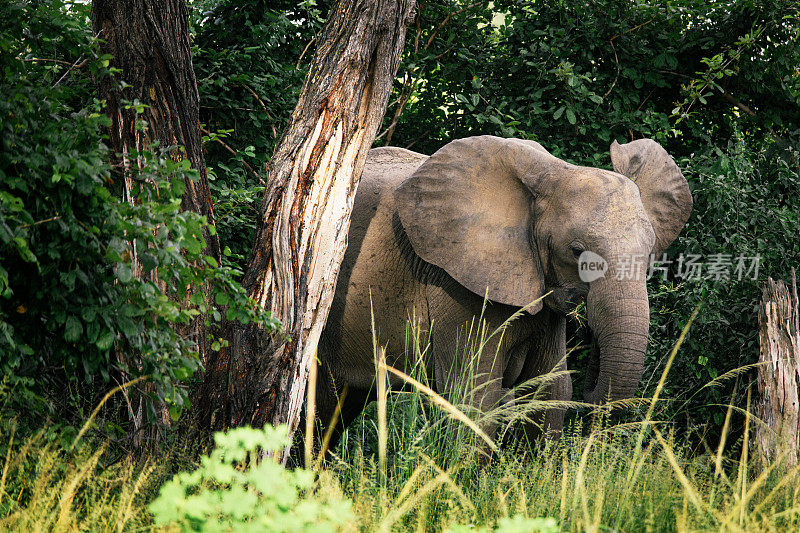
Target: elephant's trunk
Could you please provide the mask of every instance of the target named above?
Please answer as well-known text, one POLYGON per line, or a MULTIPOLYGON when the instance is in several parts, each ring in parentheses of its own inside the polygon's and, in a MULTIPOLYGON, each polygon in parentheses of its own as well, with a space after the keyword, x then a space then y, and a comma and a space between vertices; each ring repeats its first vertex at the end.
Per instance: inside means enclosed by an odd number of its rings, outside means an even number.
POLYGON ((645 280, 619 281, 611 277, 592 282, 587 299, 588 323, 594 334, 599 354, 599 362, 596 381, 588 384, 585 394, 586 401, 600 403, 608 399, 614 400, 632 397, 637 389, 642 374, 649 330, 649 307, 645 280))

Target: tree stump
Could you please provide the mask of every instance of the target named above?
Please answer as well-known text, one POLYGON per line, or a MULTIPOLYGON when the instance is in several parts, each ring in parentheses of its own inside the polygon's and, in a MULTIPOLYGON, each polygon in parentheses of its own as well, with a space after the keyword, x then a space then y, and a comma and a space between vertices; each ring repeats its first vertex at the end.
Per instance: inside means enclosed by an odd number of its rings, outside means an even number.
POLYGON ((798 310, 798 297, 795 273, 792 268, 791 290, 783 281, 774 282, 770 277, 763 292, 759 315, 760 355, 757 380, 760 397, 755 407, 755 414, 765 423, 756 425, 753 445, 756 459, 765 467, 785 452, 785 466, 793 466, 797 464, 800 441, 800 337, 800 314, 798 310))

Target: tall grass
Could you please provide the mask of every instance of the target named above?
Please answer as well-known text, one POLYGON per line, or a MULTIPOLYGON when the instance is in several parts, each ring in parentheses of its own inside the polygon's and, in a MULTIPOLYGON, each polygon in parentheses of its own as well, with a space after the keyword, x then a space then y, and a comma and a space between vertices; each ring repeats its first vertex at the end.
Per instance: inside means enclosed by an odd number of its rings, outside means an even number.
POLYGON ((12 435, 9 440, 0 478, 0 531, 119 531, 142 528, 152 521, 145 507, 147 499, 154 494, 152 477, 156 462, 149 460, 139 463, 131 458, 112 464, 103 464, 107 450, 105 444, 95 449, 88 447, 70 453, 47 439, 43 430, 16 443, 12 435))
MULTIPOLYGON (((142 376, 114 388, 105 395, 67 447, 45 427, 28 435, 18 436, 16 421, 3 419, 0 448, 5 451, 0 482, 0 531, 120 531, 134 529, 148 529, 153 521, 145 505, 157 492, 158 485, 165 480, 165 459, 173 453, 164 451, 163 457, 143 459, 128 456, 116 461, 109 457, 108 443, 86 442, 85 436, 104 404, 114 395, 147 378, 142 376)), ((0 404, 6 405, 7 396, 14 392, 4 388, 0 392, 0 404)))
MULTIPOLYGON (((543 408, 578 404, 551 403, 543 396, 547 386, 559 373, 544 375, 509 391, 498 405, 481 414, 475 410, 474 363, 491 345, 489 338, 503 335, 505 326, 490 332, 480 316, 459 331, 459 363, 465 369, 448 394, 439 395, 429 377, 430 341, 412 317, 407 327, 404 360, 411 363, 401 370, 388 367, 385 349, 374 342, 378 398, 344 434, 341 445, 328 456, 313 449, 311 439, 305 441, 306 462, 317 470, 316 499, 352 499, 355 519, 345 530, 386 531, 563 531, 800 531, 800 468, 787 463, 785 450, 770 464, 758 464, 748 455, 752 426, 760 422, 749 414, 749 406, 727 406, 721 441, 698 452, 675 436, 674 423, 658 420, 662 385, 686 333, 685 329, 671 353, 653 398, 638 400, 643 407, 641 419, 616 424, 607 417, 610 406, 573 418, 560 440, 527 441, 518 430, 519 422, 536 421, 543 408), (743 436, 730 433, 733 417, 745 417, 743 436)), ((31 531, 87 530, 92 531, 157 530, 147 509, 164 477, 161 469, 166 457, 108 462, 106 446, 85 445, 69 451, 49 442, 43 431, 20 439, 12 433, 6 435, 0 483, 0 530, 31 531)), ((226 483, 218 483, 214 490, 226 491, 226 483)))
MULTIPOLYGON (((691 324, 690 320, 671 353, 653 398, 639 400, 648 407, 642 421, 610 425, 603 409, 596 410, 594 417, 577 418, 559 441, 528 442, 523 438, 510 438, 518 421, 534 421, 542 409, 559 405, 542 398, 546 385, 559 374, 554 373, 532 380, 509 392, 505 401, 483 414, 472 411, 472 364, 466 364, 463 378, 445 398, 432 391, 426 367, 430 347, 413 321, 409 321, 405 360, 414 362, 409 375, 388 367, 389 375, 401 376, 405 387, 387 390, 345 433, 342 444, 327 465, 333 476, 322 476, 320 484, 333 484, 353 499, 360 526, 369 530, 441 531, 461 525, 491 528, 505 517, 553 517, 562 531, 684 531, 689 530, 732 531, 795 530, 800 528, 800 481, 797 468, 785 463, 783 454, 775 463, 756 470, 748 459, 749 431, 734 443, 739 455, 727 448, 731 418, 737 411, 746 415, 746 429, 752 419, 747 410, 728 406, 723 436, 716 448, 697 454, 673 436, 673 425, 653 419, 665 378, 691 324), (489 421, 499 428, 492 437, 481 432, 489 421), (498 450, 486 439, 503 440, 506 444, 498 450)), ((490 333, 481 318, 463 328, 459 342, 463 362, 473 362, 481 356, 491 335, 502 335, 505 325, 490 333)), ((379 374, 386 353, 376 345, 379 374)))

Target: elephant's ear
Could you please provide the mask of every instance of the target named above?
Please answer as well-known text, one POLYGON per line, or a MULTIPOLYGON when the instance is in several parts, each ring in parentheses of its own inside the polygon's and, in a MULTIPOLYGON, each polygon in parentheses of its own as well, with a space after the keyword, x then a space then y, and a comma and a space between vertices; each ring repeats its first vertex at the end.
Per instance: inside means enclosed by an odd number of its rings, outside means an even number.
MULTIPOLYGON (((530 186, 546 174, 553 165, 564 164, 535 142, 487 136, 480 136, 453 141, 439 150, 417 169, 395 192, 398 215, 416 253, 424 260, 440 267, 470 291, 500 303, 522 307, 541 297, 544 292, 544 280, 538 254, 532 243, 532 203, 535 192, 530 186)), ((541 309, 541 301, 528 310, 533 314, 541 309)))
POLYGON ((692 196, 685 178, 671 156, 655 141, 648 139, 642 139, 621 145, 614 141, 610 148, 611 159, 614 171, 627 176, 636 183, 640 191, 642 202, 655 232, 656 240, 652 251, 657 257, 661 255, 677 236, 690 216, 693 203, 692 196))

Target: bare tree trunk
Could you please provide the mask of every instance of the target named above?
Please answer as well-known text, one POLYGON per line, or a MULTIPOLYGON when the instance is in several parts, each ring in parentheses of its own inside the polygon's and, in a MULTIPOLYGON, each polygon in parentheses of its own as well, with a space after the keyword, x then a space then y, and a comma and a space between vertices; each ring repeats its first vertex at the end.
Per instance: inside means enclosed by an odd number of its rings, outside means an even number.
POLYGON ((754 443, 754 456, 767 466, 782 453, 786 453, 785 466, 793 466, 797 464, 800 441, 800 403, 798 397, 800 393, 800 314, 798 310, 798 295, 794 269, 792 269, 792 284, 791 291, 782 281, 774 282, 770 277, 763 292, 761 306, 759 310, 760 342, 761 347, 758 374, 758 388, 760 395, 755 414, 765 423, 756 425, 754 443))
MULTIPOLYGON (((101 38, 100 53, 112 55, 111 66, 121 70, 112 77, 104 77, 99 82, 100 95, 107 100, 107 112, 111 119, 110 138, 112 151, 122 156, 112 161, 126 170, 144 165, 141 156, 134 159, 128 155, 149 149, 154 140, 162 147, 176 146, 169 155, 175 161, 188 159, 199 174, 197 182, 187 179, 181 207, 205 216, 209 224, 215 224, 199 128, 199 96, 191 58, 188 13, 184 0, 93 0, 91 13, 93 32, 101 38), (125 101, 136 101, 147 106, 141 115, 134 108, 126 109, 125 101), (148 126, 142 129, 136 127, 142 118, 148 126), (120 82, 127 84, 123 89, 120 82)), ((139 446, 142 442, 142 429, 146 427, 145 396, 141 393, 136 396, 131 414, 135 425, 134 442, 139 446)), ((207 344, 204 320, 201 316, 181 334, 194 337, 202 360, 206 360, 207 344)), ((205 229, 206 253, 219 260, 219 241, 205 229)), ((125 171, 123 175, 123 195, 127 201, 134 202, 132 173, 125 171)), ((133 275, 140 279, 145 275, 139 261, 135 243, 131 243, 133 275)), ((158 277, 151 273, 156 283, 158 277)))
POLYGON ((288 423, 292 434, 298 423, 308 373, 328 313, 339 268, 346 246, 351 208, 367 154, 382 119, 405 40, 405 27, 413 8, 414 0, 340 0, 334 7, 318 40, 317 50, 288 130, 284 133, 272 159, 256 237, 243 283, 256 302, 281 320, 291 340, 271 336, 257 326, 232 327, 228 334, 230 345, 210 360, 199 397, 200 427, 221 428, 245 424, 255 425, 288 423))

